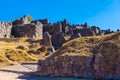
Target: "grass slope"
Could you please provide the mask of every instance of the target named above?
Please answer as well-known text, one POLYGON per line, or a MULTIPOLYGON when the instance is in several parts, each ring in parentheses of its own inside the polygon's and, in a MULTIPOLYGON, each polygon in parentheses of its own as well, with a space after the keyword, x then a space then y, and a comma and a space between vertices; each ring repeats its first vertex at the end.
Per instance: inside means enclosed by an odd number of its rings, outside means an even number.
POLYGON ((107 59, 109 62, 114 63, 119 63, 116 60, 118 59, 116 58, 120 56, 120 32, 117 33, 114 33, 106 35, 100 36, 84 37, 75 39, 68 42, 63 45, 59 50, 47 57, 47 59, 54 58, 61 56, 67 55, 74 56, 94 56, 95 54, 99 54, 103 57, 107 59))
POLYGON ((36 50, 40 48, 41 46, 37 44, 39 43, 35 43, 33 44, 34 43, 29 43, 27 40, 29 39, 25 38, 21 38, 17 39, 16 37, 16 39, 10 38, 1 38, 0 41, 0 46, 1 44, 0 49, 0 66, 9 65, 16 64, 27 61, 35 61, 41 58, 40 56, 39 58, 39 53, 37 54, 36 55, 31 53, 32 54, 28 54, 28 51, 32 50, 36 50))

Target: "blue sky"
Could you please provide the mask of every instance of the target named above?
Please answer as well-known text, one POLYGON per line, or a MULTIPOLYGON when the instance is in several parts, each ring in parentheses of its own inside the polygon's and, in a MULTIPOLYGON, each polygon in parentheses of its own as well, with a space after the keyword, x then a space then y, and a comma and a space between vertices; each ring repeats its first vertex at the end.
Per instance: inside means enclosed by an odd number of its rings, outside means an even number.
POLYGON ((109 28, 113 30, 120 29, 120 0, 0 0, 1 5, 0 6, 0 21, 9 21, 14 20, 17 18, 21 17, 26 14, 32 15, 34 19, 41 19, 48 18, 51 23, 62 20, 66 18, 70 23, 77 24, 81 24, 87 22, 92 26, 93 25, 99 26, 102 29, 107 29, 109 28))

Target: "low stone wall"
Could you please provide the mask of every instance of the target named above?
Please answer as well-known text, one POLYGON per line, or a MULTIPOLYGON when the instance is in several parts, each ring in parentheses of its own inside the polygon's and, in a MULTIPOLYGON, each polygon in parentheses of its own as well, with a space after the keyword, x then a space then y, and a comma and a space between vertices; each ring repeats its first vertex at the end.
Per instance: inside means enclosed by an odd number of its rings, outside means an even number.
MULTIPOLYGON (((36 73, 37 75, 42 76, 60 77, 75 77, 88 78, 107 79, 120 79, 120 64, 111 64, 104 58, 99 55, 95 55, 97 56, 92 57, 94 56, 87 57, 79 56, 61 56, 58 58, 47 60, 42 60, 44 61, 40 60, 38 62, 38 67, 36 73)), ((120 62, 120 57, 118 57, 118 61, 120 62)))

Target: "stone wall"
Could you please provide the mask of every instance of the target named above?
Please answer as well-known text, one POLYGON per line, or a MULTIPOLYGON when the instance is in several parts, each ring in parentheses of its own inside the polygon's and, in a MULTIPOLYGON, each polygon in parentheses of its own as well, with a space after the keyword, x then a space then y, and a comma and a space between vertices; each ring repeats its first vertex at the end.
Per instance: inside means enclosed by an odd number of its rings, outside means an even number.
POLYGON ((10 38, 12 25, 11 23, 0 22, 0 38, 10 38))
POLYGON ((16 20, 12 22, 12 25, 20 25, 25 24, 29 24, 30 22, 28 19, 28 15, 27 15, 23 16, 23 17, 16 20))
POLYGON ((31 21, 28 19, 31 18, 30 16, 26 15, 24 16, 23 17, 13 21, 9 24, 10 23, 1 22, 0 25, 0 36, 1 38, 10 37, 12 33, 12 36, 17 37, 40 37, 40 36, 42 37, 43 36, 43 32, 50 32, 48 33, 52 36, 53 35, 60 34, 58 33, 63 32, 63 35, 66 36, 72 36, 71 39, 78 38, 78 37, 91 36, 105 34, 113 33, 114 32, 109 29, 107 30, 100 30, 100 28, 95 26, 89 26, 87 23, 83 24, 79 25, 81 24, 71 24, 65 19, 62 21, 54 23, 55 24, 50 23, 48 19, 39 20, 31 21), (11 29, 12 27, 12 31, 11 29))
POLYGON ((52 35, 56 34, 60 32, 62 32, 62 26, 60 22, 56 23, 55 23, 51 25, 44 26, 43 29, 44 32, 49 32, 50 35, 52 35))
POLYGON ((43 26, 40 22, 35 23, 37 24, 31 23, 32 24, 27 24, 15 26, 12 27, 12 35, 15 37, 36 37, 36 38, 44 36, 43 35, 43 28, 42 30, 43 26))
POLYGON ((59 32, 59 33, 52 35, 51 38, 52 45, 54 46, 55 50, 60 49, 61 46, 66 42, 64 37, 64 33, 63 32, 59 32))
MULTIPOLYGON (((38 67, 36 73, 37 75, 42 76, 60 77, 75 77, 88 78, 105 79, 120 79, 120 64, 111 64, 107 61, 106 60, 106 59, 97 54, 96 56, 85 57, 83 56, 59 56, 58 58, 46 60, 39 60, 38 63, 38 67)), ((120 62, 120 56, 118 59, 118 62, 120 62)))

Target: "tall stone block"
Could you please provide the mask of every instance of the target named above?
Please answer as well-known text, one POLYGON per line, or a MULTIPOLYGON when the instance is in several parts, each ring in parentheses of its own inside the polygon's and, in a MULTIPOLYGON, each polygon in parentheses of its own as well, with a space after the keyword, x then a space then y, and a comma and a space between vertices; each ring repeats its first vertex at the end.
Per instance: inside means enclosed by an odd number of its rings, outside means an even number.
POLYGON ((48 32, 44 32, 43 37, 43 41, 46 46, 52 46, 51 37, 51 36, 48 32))
POLYGON ((52 40, 52 44, 56 50, 60 48, 65 41, 64 34, 65 33, 60 32, 59 33, 52 35, 51 40, 52 40))
POLYGON ((10 38, 11 34, 11 32, 12 24, 10 23, 0 22, 0 38, 10 38))

